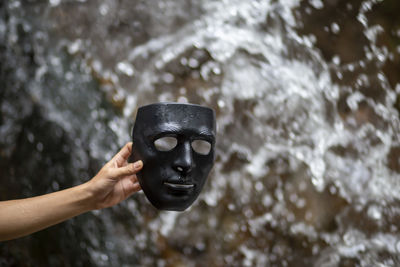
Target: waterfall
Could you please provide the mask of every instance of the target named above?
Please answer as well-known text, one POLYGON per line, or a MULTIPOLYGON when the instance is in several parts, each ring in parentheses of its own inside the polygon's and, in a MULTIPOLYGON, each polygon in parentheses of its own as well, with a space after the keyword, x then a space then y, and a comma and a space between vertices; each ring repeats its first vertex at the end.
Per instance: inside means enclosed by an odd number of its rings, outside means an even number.
POLYGON ((400 216, 400 78, 400 22, 396 13, 400 6, 396 1, 360 0, 350 2, 310 0, 194 1, 63 0, 33 1, 7 0, 0 4, 0 162, 1 200, 39 195, 76 185, 88 180, 124 144, 129 141, 134 117, 139 106, 161 101, 189 102, 214 107, 217 117, 216 162, 200 197, 189 210, 181 213, 155 210, 141 192, 112 208, 88 213, 28 237, 0 244, 0 265, 136 266, 397 266, 400 262, 399 220, 400 216))

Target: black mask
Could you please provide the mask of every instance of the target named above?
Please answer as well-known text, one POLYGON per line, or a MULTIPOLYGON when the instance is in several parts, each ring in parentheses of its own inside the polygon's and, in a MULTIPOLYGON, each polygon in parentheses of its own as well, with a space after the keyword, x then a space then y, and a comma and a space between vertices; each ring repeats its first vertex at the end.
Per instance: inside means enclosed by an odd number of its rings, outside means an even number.
POLYGON ((189 207, 196 199, 204 186, 206 179, 213 165, 214 159, 215 133, 215 112, 210 108, 192 104, 170 103, 157 103, 139 107, 133 131, 133 161, 142 160, 144 164, 143 169, 137 174, 139 182, 146 196, 155 207, 162 210, 182 211, 189 207))

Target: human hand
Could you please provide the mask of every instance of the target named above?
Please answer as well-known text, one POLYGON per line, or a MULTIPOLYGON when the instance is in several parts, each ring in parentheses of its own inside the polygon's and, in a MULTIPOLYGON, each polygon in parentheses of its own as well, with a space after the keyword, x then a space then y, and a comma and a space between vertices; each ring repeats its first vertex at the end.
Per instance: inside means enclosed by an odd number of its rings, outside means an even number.
POLYGON ((101 169, 96 176, 86 183, 86 187, 90 194, 93 201, 92 205, 92 209, 100 209, 112 206, 121 202, 136 192, 142 190, 137 179, 136 174, 143 166, 143 162, 139 160, 133 163, 128 163, 128 159, 132 151, 132 142, 129 142, 108 162, 101 169))
POLYGON ((110 161, 105 164, 98 174, 89 181, 81 185, 40 196, 23 199, 4 201, 0 201, 0 241, 7 240, 23 236, 43 229, 93 209, 99 209, 112 206, 120 202, 141 189, 135 174, 144 166, 141 160, 130 164, 127 161, 131 153, 132 147, 132 143, 127 143, 110 161))

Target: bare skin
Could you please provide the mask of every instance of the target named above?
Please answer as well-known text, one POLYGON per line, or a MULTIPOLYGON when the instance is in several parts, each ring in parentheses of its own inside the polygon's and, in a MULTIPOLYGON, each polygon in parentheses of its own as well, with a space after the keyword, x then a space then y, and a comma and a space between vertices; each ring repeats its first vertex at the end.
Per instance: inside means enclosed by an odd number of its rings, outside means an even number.
POLYGON ((24 236, 35 232, 56 224, 91 210, 106 208, 117 204, 126 199, 134 193, 141 190, 136 174, 143 166, 142 161, 131 163, 127 161, 131 153, 132 147, 132 143, 127 143, 111 160, 104 165, 97 175, 87 182, 83 184, 64 190, 40 196, 23 199, 4 201, 0 201, 0 241, 8 240, 24 236))

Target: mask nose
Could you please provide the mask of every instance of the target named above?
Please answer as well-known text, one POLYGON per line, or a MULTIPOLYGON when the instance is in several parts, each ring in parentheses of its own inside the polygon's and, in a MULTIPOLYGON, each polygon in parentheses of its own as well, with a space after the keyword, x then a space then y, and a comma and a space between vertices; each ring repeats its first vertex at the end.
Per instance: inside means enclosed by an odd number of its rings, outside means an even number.
POLYGON ((185 175, 191 171, 193 167, 193 160, 191 148, 189 142, 184 142, 184 143, 180 145, 178 150, 177 151, 177 155, 175 161, 173 162, 173 166, 174 170, 175 170, 184 175, 185 175))

